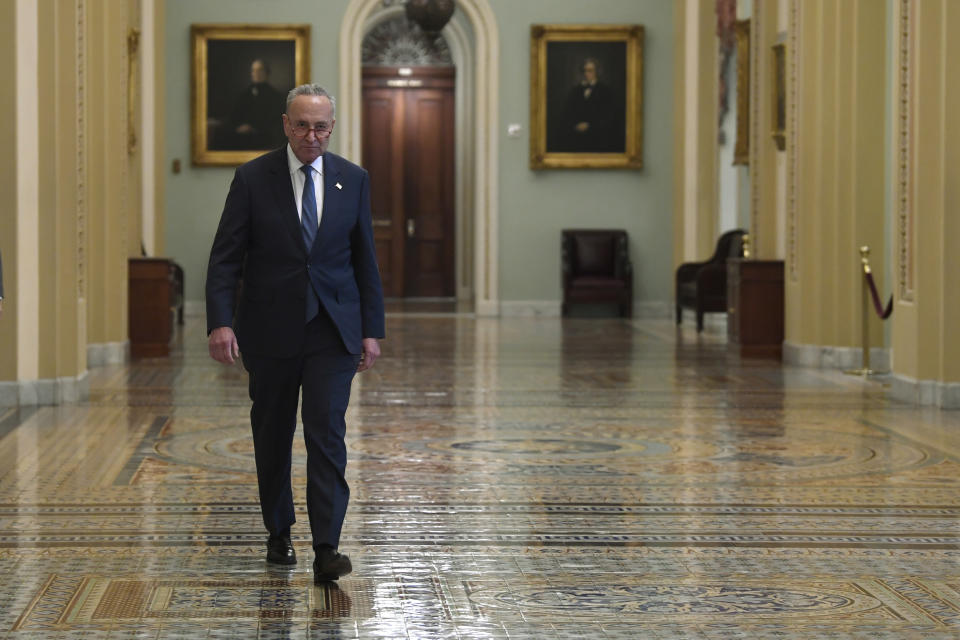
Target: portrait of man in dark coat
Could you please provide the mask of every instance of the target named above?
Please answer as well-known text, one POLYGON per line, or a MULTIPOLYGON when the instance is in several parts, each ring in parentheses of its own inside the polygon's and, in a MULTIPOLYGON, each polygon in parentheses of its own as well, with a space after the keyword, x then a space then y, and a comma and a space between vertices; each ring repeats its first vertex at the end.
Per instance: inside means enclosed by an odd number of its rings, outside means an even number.
POLYGON ((220 130, 213 148, 227 150, 256 150, 273 148, 280 145, 284 138, 282 127, 278 123, 278 117, 285 111, 285 94, 270 84, 270 68, 264 60, 257 58, 250 65, 250 82, 235 98, 229 115, 224 126, 220 130))
POLYGON ((606 50, 622 44, 618 43, 550 43, 548 65, 547 152, 624 153, 626 146, 626 130, 625 75, 622 52, 606 50), (597 55, 589 54, 590 48, 597 49, 597 55))

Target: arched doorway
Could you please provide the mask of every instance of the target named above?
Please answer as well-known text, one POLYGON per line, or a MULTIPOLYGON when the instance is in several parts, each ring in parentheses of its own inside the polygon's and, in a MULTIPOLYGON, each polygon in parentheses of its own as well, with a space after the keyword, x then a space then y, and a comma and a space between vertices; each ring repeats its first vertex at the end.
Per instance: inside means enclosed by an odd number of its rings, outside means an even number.
POLYGON ((456 70, 444 37, 431 38, 401 14, 380 23, 365 35, 362 51, 362 130, 363 148, 362 165, 369 171, 371 182, 371 205, 377 252, 385 295, 389 298, 452 299, 456 297, 455 243, 457 235, 455 200, 455 130, 454 113, 456 70))
MULTIPOLYGON (((456 201, 457 237, 456 290, 458 299, 472 299, 477 315, 499 315, 497 240, 497 195, 498 59, 499 55, 498 34, 494 17, 487 0, 457 0, 458 11, 443 32, 451 50, 458 72, 458 90, 455 100, 456 140, 456 201)), ((398 8, 384 8, 381 0, 350 0, 341 28, 340 49, 340 90, 338 100, 338 111, 346 130, 346 147, 341 151, 350 159, 362 158, 362 41, 367 32, 398 8)))

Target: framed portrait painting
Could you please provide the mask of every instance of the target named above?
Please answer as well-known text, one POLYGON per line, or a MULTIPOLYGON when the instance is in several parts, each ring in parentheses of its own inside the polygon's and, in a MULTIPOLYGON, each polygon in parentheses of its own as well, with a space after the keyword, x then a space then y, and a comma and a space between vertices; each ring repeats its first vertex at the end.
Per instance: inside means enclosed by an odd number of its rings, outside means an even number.
POLYGON ((530 169, 579 168, 605 168, 642 169, 642 98, 643 76, 642 66, 644 30, 641 25, 532 25, 531 30, 530 169))
POLYGON ((293 87, 309 81, 309 25, 255 25, 197 24, 191 26, 192 57, 192 160, 194 165, 239 165, 283 144, 285 140, 282 124, 286 95, 293 87))

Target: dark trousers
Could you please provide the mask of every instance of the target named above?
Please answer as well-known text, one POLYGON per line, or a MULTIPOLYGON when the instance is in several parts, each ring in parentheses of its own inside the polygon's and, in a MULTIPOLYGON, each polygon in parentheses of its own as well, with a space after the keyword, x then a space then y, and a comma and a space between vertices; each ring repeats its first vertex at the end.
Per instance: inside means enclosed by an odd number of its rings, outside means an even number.
POLYGON ((285 533, 295 521, 291 481, 291 462, 298 398, 302 389, 302 421, 307 454, 307 506, 314 546, 325 544, 337 548, 349 498, 349 488, 344 475, 346 466, 345 417, 352 382, 360 356, 348 353, 336 329, 325 312, 321 311, 307 326, 304 347, 299 357, 283 358, 243 354, 243 363, 249 374, 249 394, 252 400, 251 419, 262 516, 267 531, 274 536, 285 533))

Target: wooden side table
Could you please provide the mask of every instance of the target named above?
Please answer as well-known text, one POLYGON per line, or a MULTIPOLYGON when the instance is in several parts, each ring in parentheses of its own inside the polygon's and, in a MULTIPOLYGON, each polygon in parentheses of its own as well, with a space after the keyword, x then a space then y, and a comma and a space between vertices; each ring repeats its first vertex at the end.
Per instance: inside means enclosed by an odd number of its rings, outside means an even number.
POLYGON ((169 355, 169 346, 173 333, 174 275, 174 262, 165 258, 129 258, 129 328, 131 357, 164 357, 169 355))
POLYGON ((728 341, 745 357, 781 358, 784 335, 784 262, 779 260, 755 260, 730 257, 727 261, 728 341))

